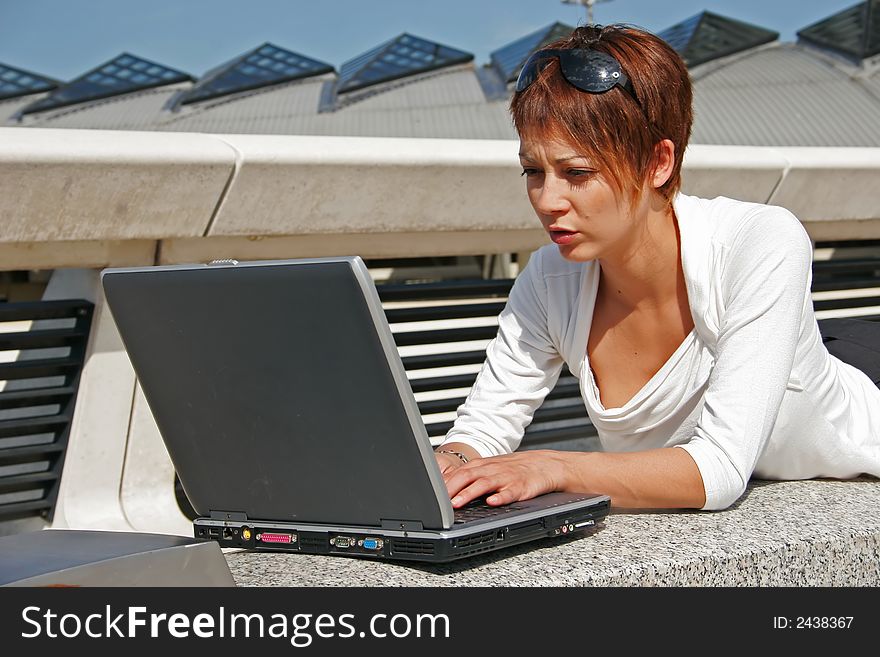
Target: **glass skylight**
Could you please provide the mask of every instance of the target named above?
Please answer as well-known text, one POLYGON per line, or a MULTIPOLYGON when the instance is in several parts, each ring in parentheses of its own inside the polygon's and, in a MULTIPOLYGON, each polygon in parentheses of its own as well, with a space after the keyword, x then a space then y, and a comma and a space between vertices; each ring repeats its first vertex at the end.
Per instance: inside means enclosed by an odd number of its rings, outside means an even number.
POLYGON ((52 90, 58 86, 59 82, 50 78, 2 64, 0 64, 0 100, 8 99, 52 90))
POLYGON ((338 86, 338 92, 347 92, 414 74, 437 69, 456 64, 473 61, 474 55, 405 33, 349 61, 342 65, 338 86))
POLYGON ((186 104, 299 79, 333 72, 334 68, 329 64, 289 51, 269 43, 265 44, 210 71, 191 89, 186 92, 181 99, 180 104, 186 104))
POLYGON ((48 110, 150 88, 192 80, 191 76, 181 72, 127 53, 123 54, 58 88, 48 96, 24 108, 24 114, 48 110))

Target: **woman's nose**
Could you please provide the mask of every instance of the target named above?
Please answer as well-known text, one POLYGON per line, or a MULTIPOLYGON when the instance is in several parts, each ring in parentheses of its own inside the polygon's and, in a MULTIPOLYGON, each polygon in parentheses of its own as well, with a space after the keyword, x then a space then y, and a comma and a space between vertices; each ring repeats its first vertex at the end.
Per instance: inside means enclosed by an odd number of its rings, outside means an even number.
POLYGON ((542 183, 535 196, 535 209, 538 213, 549 215, 556 214, 567 211, 569 204, 566 192, 565 182, 551 175, 546 175, 543 179, 542 183))

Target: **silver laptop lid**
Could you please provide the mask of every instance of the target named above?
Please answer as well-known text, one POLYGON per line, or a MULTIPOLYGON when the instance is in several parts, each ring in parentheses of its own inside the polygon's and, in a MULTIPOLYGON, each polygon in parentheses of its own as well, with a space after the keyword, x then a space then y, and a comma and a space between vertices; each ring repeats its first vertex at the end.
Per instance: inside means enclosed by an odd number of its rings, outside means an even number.
POLYGON ((359 257, 348 257, 195 265, 104 269, 102 282, 109 307, 180 480, 195 510, 203 516, 219 513, 244 514, 248 519, 374 526, 419 522, 426 528, 451 528, 454 513, 369 271, 359 257))

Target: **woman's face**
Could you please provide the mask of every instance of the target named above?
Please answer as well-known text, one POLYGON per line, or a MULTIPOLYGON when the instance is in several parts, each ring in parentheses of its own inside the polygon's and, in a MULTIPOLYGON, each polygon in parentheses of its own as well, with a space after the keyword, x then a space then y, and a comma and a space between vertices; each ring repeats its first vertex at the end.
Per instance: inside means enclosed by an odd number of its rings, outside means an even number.
POLYGON ((573 261, 581 261, 618 256, 623 257, 637 246, 639 227, 643 225, 644 202, 632 208, 624 201, 620 200, 608 177, 578 147, 567 142, 541 137, 523 136, 521 140, 520 157, 530 202, 542 224, 564 258, 573 261))

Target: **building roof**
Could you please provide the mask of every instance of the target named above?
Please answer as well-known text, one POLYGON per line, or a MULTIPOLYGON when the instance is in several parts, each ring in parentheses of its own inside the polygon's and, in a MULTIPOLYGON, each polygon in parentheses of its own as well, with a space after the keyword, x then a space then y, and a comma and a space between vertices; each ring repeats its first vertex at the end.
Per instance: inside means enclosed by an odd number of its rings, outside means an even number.
MULTIPOLYGON (((493 51, 490 62, 476 67, 471 54, 405 33, 343 64, 338 75, 329 64, 316 63, 313 73, 287 77, 294 70, 278 66, 279 78, 265 77, 266 84, 229 86, 222 93, 202 95, 196 102, 182 102, 197 95, 193 90, 206 89, 252 55, 289 63, 297 54, 269 43, 206 73, 198 83, 191 79, 83 100, 20 115, 23 103, 46 96, 46 92, 0 102, 0 123, 26 126, 181 131, 215 133, 283 134, 509 139, 517 137, 507 111, 511 84, 528 54, 571 29, 556 22, 493 51)), ((880 69, 872 59, 857 60, 802 37, 798 43, 781 43, 771 30, 704 12, 661 33, 689 60, 694 87, 695 122, 691 142, 769 146, 880 146, 880 69)))
POLYGON ((692 141, 696 143, 786 146, 880 146, 880 71, 870 73, 805 46, 787 43, 756 49, 719 62, 712 62, 691 69, 695 89, 694 102, 695 120, 692 141))
POLYGON ((691 67, 777 40, 780 33, 765 28, 729 18, 708 11, 704 11, 657 34, 668 42, 682 57, 688 66, 691 67))
POLYGON ((812 44, 827 48, 851 58, 858 62, 880 53, 880 0, 867 0, 844 10, 804 28, 796 33, 799 39, 812 44))

